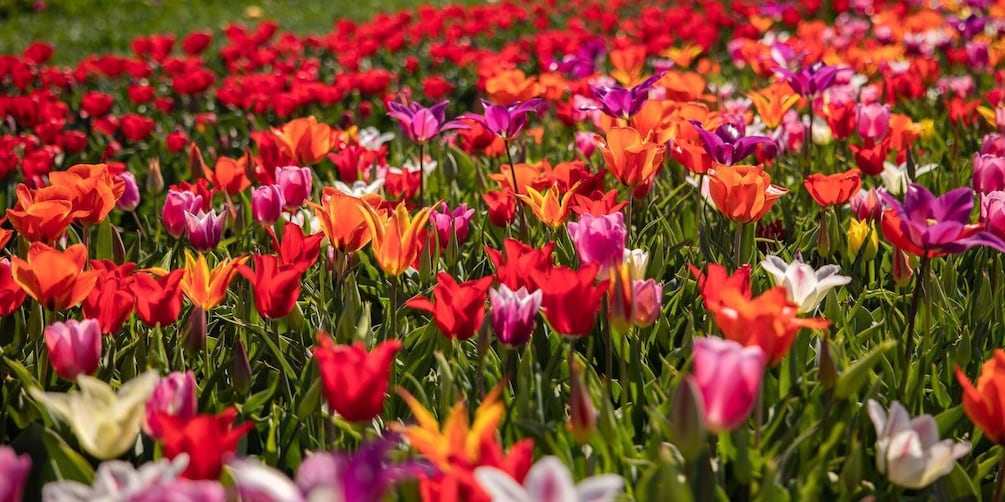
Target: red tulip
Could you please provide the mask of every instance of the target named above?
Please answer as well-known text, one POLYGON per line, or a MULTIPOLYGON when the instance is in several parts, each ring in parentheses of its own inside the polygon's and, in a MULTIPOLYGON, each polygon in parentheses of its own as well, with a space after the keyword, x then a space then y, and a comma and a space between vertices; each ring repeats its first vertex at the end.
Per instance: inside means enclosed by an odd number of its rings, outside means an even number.
POLYGON ((514 291, 522 287, 531 292, 539 288, 532 277, 532 271, 547 271, 555 265, 551 254, 555 246, 555 242, 550 242, 539 248, 535 248, 515 239, 508 238, 504 241, 502 251, 486 247, 485 250, 496 270, 496 278, 498 282, 505 285, 514 291))
POLYGON ((596 285, 595 280, 599 268, 599 264, 592 264, 577 270, 566 267, 556 267, 545 270, 524 270, 523 273, 530 274, 533 280, 543 293, 543 312, 546 319, 556 332, 569 336, 585 336, 593 330, 594 321, 599 310, 604 292, 608 289, 608 280, 596 285))
POLYGON ((147 325, 151 327, 159 325, 163 327, 168 326, 176 322, 180 314, 182 303, 180 283, 184 273, 184 269, 178 269, 156 279, 147 273, 136 273, 131 289, 136 299, 136 311, 141 320, 147 325))
POLYGON ((433 314, 434 322, 441 333, 450 338, 464 340, 472 337, 480 327, 484 318, 487 293, 493 281, 493 277, 484 277, 480 279, 457 283, 449 273, 441 272, 436 276, 437 284, 433 289, 433 301, 421 296, 414 297, 406 302, 405 306, 433 314))
POLYGON ((393 361, 396 353, 402 346, 401 342, 394 340, 383 341, 368 354, 361 341, 352 346, 334 344, 327 333, 321 332, 318 338, 318 346, 312 349, 320 370, 324 395, 329 405, 344 418, 353 422, 359 422, 371 420, 382 412, 393 361))
POLYGON ((262 317, 269 319, 278 319, 287 316, 294 308, 300 293, 300 281, 304 271, 299 264, 281 264, 277 256, 265 255, 254 255, 252 258, 254 262, 254 270, 243 264, 237 265, 237 271, 252 283, 254 291, 254 300, 256 309, 262 317))
POLYGON ((10 315, 22 305, 26 297, 25 291, 14 281, 10 261, 6 258, 0 258, 0 317, 10 315))
POLYGON ((135 263, 128 263, 118 266, 108 260, 90 260, 91 269, 100 272, 95 287, 85 299, 81 306, 85 317, 99 321, 102 333, 111 334, 118 331, 133 311, 135 302, 135 297, 132 291, 133 279, 132 272, 135 267, 135 263))
POLYGON ((302 272, 310 268, 317 260, 320 255, 321 240, 326 236, 322 233, 317 233, 305 236, 301 227, 288 221, 283 228, 283 238, 281 243, 270 226, 267 229, 272 237, 274 250, 278 254, 280 265, 294 265, 302 272))
POLYGON ((237 409, 229 408, 219 415, 200 414, 188 419, 161 413, 155 416, 156 427, 161 431, 161 440, 165 457, 172 459, 183 453, 189 455, 189 463, 182 476, 189 479, 219 479, 223 464, 233 453, 241 437, 254 427, 253 422, 246 422, 234 428, 234 422, 237 416, 237 409))

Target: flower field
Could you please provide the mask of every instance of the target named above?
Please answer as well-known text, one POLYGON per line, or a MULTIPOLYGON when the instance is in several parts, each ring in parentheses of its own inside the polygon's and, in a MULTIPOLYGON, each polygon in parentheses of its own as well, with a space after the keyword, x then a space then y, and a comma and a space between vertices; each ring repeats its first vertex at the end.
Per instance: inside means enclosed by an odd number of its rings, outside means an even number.
POLYGON ((41 40, 0 58, 0 360, 0 501, 436 501, 1005 500, 1005 6, 1003 0, 772 2, 528 1, 421 7, 356 20, 340 19, 322 33, 287 31, 253 11, 220 29, 145 34, 130 40, 128 53, 98 52, 63 63, 59 46, 41 40))

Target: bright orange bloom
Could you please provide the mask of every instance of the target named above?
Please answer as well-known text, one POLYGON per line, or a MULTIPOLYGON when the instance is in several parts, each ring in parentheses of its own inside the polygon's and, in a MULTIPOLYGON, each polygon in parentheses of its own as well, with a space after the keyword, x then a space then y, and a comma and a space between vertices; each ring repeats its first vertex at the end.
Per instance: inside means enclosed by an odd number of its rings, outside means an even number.
POLYGON ((242 257, 235 259, 226 259, 217 264, 214 268, 210 269, 204 255, 200 253, 196 257, 186 250, 186 262, 181 283, 181 289, 192 303, 207 311, 220 304, 224 299, 231 280, 237 273, 236 266, 247 261, 247 257, 242 257))
POLYGON ((309 201, 321 225, 324 234, 335 249, 343 253, 349 253, 357 251, 370 242, 370 231, 366 219, 361 211, 362 205, 370 205, 366 201, 343 193, 330 187, 325 187, 321 205, 309 201))
POLYGON ((527 189, 532 187, 539 189, 548 186, 549 182, 549 177, 545 171, 543 163, 537 164, 517 163, 512 167, 507 163, 500 166, 500 172, 489 174, 489 178, 497 182, 502 187, 514 192, 513 181, 513 176, 511 171, 515 171, 517 187, 516 193, 526 193, 527 189))
POLYGON ((246 189, 251 186, 251 182, 247 175, 247 169, 248 159, 246 156, 236 159, 222 156, 217 159, 214 170, 204 166, 205 177, 220 190, 232 196, 239 194, 246 189))
POLYGON ((779 197, 786 194, 789 190, 770 184, 771 178, 760 165, 739 165, 735 166, 718 166, 708 172, 710 195, 717 208, 729 219, 741 223, 746 223, 760 219, 774 204, 779 197))
POLYGON ((667 98, 679 101, 686 101, 709 100, 713 99, 712 97, 704 94, 707 84, 706 80, 698 73, 694 72, 688 72, 670 71, 665 73, 657 84, 665 88, 665 94, 667 98))
POLYGON ((542 88, 539 84, 537 77, 527 77, 523 71, 518 69, 500 71, 486 81, 485 89, 491 101, 500 105, 508 105, 518 102, 523 102, 538 96, 542 92, 542 88))
MULTIPOLYGON (((397 205, 393 213, 388 217, 383 216, 368 204, 361 204, 358 210, 363 216, 369 228, 374 257, 381 269, 390 276, 397 277, 404 273, 417 258, 420 251, 422 232, 428 222, 432 207, 425 207, 413 216, 410 216, 404 202, 397 205)), ((439 206, 438 202, 433 207, 439 206)))
POLYGON ((818 173, 811 174, 804 181, 804 187, 818 204, 822 206, 842 205, 848 202, 861 188, 861 171, 856 168, 845 172, 829 175, 818 173))
POLYGON ((923 128, 920 124, 916 124, 908 115, 893 113, 890 117, 889 125, 890 149, 897 151, 904 151, 910 148, 913 144, 921 135, 923 128))
POLYGON ((706 173, 713 167, 713 161, 711 156, 700 141, 677 141, 671 150, 672 155, 676 161, 680 163, 687 169, 693 173, 701 175, 706 173))
POLYGON ((964 410, 973 423, 993 442, 997 444, 1005 444, 1005 385, 1005 351, 996 348, 992 358, 984 362, 981 374, 978 379, 976 388, 957 365, 956 370, 956 376, 963 390, 962 398, 964 410))
POLYGON ((93 225, 101 222, 115 208, 117 200, 124 194, 125 187, 124 181, 112 175, 105 164, 78 164, 65 171, 54 171, 49 174, 51 186, 62 186, 70 189, 73 194, 72 201, 76 219, 85 226, 93 225))
POLYGON ((7 218, 17 232, 27 240, 32 241, 52 242, 59 238, 72 222, 76 214, 73 210, 73 192, 68 187, 56 186, 45 187, 37 190, 33 190, 20 183, 15 190, 18 201, 13 208, 7 210, 7 218))
POLYGON ((41 242, 34 242, 29 249, 26 260, 16 257, 11 257, 12 274, 14 281, 28 294, 49 310, 58 311, 70 308, 82 302, 95 286, 99 271, 83 271, 87 258, 87 249, 82 243, 71 246, 64 251, 60 251, 41 242))
POLYGON ((691 66, 697 56, 698 56, 703 52, 703 48, 701 46, 694 44, 688 44, 682 47, 673 47, 666 49, 662 54, 674 62, 675 67, 682 68, 687 68, 691 66))
POLYGON ((296 160, 300 166, 309 166, 315 164, 321 160, 335 147, 338 140, 338 133, 329 126, 318 122, 314 116, 295 119, 277 129, 273 127, 272 131, 282 152, 296 160))
MULTIPOLYGON (((663 100, 649 99, 642 105, 637 113, 631 117, 631 127, 635 128, 642 136, 650 136, 655 144, 664 144, 675 137, 673 128, 679 107, 677 102, 669 100, 663 100)), ((606 131, 611 128, 607 126, 606 131)))
POLYGON ((571 204, 576 194, 578 183, 560 197, 558 186, 553 186, 547 189, 543 194, 535 189, 528 186, 525 194, 520 194, 519 198, 530 207, 541 222, 553 228, 557 228, 563 225, 571 214, 571 204))
POLYGON ((638 45, 625 48, 612 50, 609 55, 613 69, 610 75, 624 87, 632 87, 643 80, 643 71, 646 60, 646 47, 638 45))
POLYGON ((773 129, 777 128, 788 111, 799 102, 800 98, 785 82, 779 82, 771 85, 760 91, 752 91, 747 94, 761 119, 768 128, 773 129))
POLYGON ((642 186, 650 186, 662 168, 665 145, 651 142, 649 137, 644 137, 636 129, 628 127, 616 127, 608 130, 606 139, 596 135, 596 139, 604 157, 608 170, 619 182, 632 189, 642 186))
POLYGON ((830 324, 828 320, 817 318, 797 318, 799 307, 788 299, 785 286, 779 286, 769 290, 757 297, 751 298, 738 288, 726 288, 719 292, 714 302, 706 302, 725 338, 735 341, 745 346, 758 346, 764 351, 769 365, 774 365, 781 361, 789 350, 800 328, 819 329, 827 328, 830 324))

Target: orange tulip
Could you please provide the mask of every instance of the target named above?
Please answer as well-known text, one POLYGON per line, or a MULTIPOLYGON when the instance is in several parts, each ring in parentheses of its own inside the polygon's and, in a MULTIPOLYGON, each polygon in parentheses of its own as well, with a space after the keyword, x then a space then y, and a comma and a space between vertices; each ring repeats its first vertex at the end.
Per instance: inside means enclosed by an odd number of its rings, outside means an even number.
POLYGON ((643 46, 632 46, 624 48, 612 50, 609 55, 613 69, 610 75, 624 87, 630 87, 635 85, 643 80, 643 71, 646 60, 646 48, 643 46))
POLYGON ((923 127, 919 124, 915 123, 909 116, 902 114, 891 114, 889 124, 890 148, 896 151, 904 151, 910 148, 913 144, 921 135, 923 131, 923 127))
POLYGON ((848 171, 831 175, 816 173, 809 175, 804 181, 804 186, 816 202, 821 206, 842 205, 848 202, 861 188, 861 171, 857 169, 852 169, 848 171))
POLYGON ((699 74, 695 72, 688 72, 668 71, 660 80, 658 84, 665 88, 665 92, 667 99, 671 99, 679 101, 686 101, 709 100, 713 98, 704 94, 707 84, 706 80, 699 74))
POLYGON ((222 156, 217 159, 214 169, 203 168, 205 176, 216 187, 229 195, 234 196, 240 193, 251 186, 251 182, 247 175, 248 156, 237 159, 222 156))
POLYGON ((725 338, 735 341, 745 346, 758 346, 763 350, 770 365, 777 364, 785 357, 800 328, 823 329, 829 326, 829 321, 818 318, 797 318, 799 307, 789 300, 785 286, 778 286, 767 291, 756 298, 752 298, 737 288, 725 288, 718 292, 717 299, 708 306, 725 338))
POLYGON ((71 189, 61 186, 52 186, 34 190, 20 183, 15 190, 18 201, 15 206, 7 211, 7 218, 17 232, 27 240, 32 241, 52 242, 59 238, 71 223, 77 213, 73 211, 73 201, 74 195, 71 189))
POLYGON ((779 197, 786 194, 788 190, 770 183, 770 177, 760 165, 739 165, 735 166, 719 166, 708 171, 710 195, 716 206, 727 218, 740 223, 746 223, 758 220, 771 208, 779 197))
POLYGON ((674 62, 675 67, 682 68, 687 68, 691 66, 697 56, 698 56, 703 52, 703 48, 701 46, 693 44, 688 44, 682 47, 673 47, 666 49, 662 54, 674 62))
POLYGON ((561 227, 571 214, 571 204, 576 194, 579 183, 575 183, 565 194, 560 197, 558 187, 554 185, 546 190, 543 194, 533 188, 528 186, 525 194, 518 195, 520 199, 527 204, 542 222, 553 228, 561 227))
POLYGON ((616 127, 608 130, 606 139, 596 136, 609 172, 620 182, 626 186, 633 189, 640 186, 649 186, 662 168, 665 145, 651 142, 649 137, 644 137, 636 129, 628 127, 616 127))
POLYGON ((186 262, 181 283, 181 289, 193 304, 207 311, 220 304, 225 298, 230 282, 237 273, 236 266, 247 261, 247 257, 242 257, 235 259, 226 259, 217 264, 214 268, 210 269, 204 255, 200 253, 196 257, 186 250, 186 262))
POLYGON ((752 91, 747 94, 761 119, 768 128, 773 129, 777 128, 781 123, 785 114, 800 101, 800 96, 792 91, 786 83, 776 83, 760 91, 752 91))
POLYGON ((388 217, 383 216, 368 204, 361 204, 359 210, 369 227, 373 253, 377 263, 384 272, 393 277, 397 277, 404 273, 417 258, 420 251, 421 230, 427 225, 432 208, 427 206, 414 215, 410 217, 404 202, 397 205, 393 213, 388 217))
POLYGON ((539 95, 543 89, 538 82, 537 77, 527 77, 523 71, 518 69, 500 71, 486 81, 485 88, 490 100, 499 105, 509 105, 514 103, 527 101, 539 95))
POLYGON ((548 185, 548 176, 544 171, 542 163, 536 165, 524 163, 518 163, 512 167, 507 163, 500 166, 500 173, 495 173, 489 174, 489 178, 497 182, 501 188, 505 188, 516 193, 526 193, 527 188, 541 188, 548 185), (513 185, 513 170, 516 174, 516 182, 518 186, 515 191, 513 185))
POLYGON ((326 154, 334 148, 338 139, 338 133, 329 126, 318 122, 315 117, 311 117, 294 119, 278 129, 273 128, 272 131, 281 150, 288 156, 294 159, 302 166, 309 166, 315 164, 324 158, 326 154))
POLYGON ((51 185, 69 188, 73 194, 72 202, 77 221, 85 226, 93 225, 102 222, 115 207, 118 200, 124 192, 125 188, 124 181, 113 176, 108 170, 106 164, 78 164, 65 171, 52 171, 49 176, 51 185))
POLYGON ((41 242, 34 242, 29 249, 26 260, 16 257, 11 258, 13 280, 28 294, 49 310, 58 311, 70 308, 82 302, 95 286, 98 276, 98 271, 83 271, 87 258, 87 249, 82 243, 71 246, 64 251, 60 251, 41 242))
POLYGON ((357 251, 370 242, 370 230, 366 219, 361 211, 362 205, 370 205, 366 201, 343 193, 330 187, 326 187, 321 205, 309 201, 321 225, 323 232, 333 247, 340 252, 349 253, 357 251))
POLYGON ((1005 351, 996 348, 992 358, 984 362, 981 374, 977 381, 976 389, 959 367, 956 368, 956 376, 963 390, 963 406, 967 415, 976 426, 993 442, 999 444, 1005 443, 1005 399, 1001 396, 1005 396, 1005 351))

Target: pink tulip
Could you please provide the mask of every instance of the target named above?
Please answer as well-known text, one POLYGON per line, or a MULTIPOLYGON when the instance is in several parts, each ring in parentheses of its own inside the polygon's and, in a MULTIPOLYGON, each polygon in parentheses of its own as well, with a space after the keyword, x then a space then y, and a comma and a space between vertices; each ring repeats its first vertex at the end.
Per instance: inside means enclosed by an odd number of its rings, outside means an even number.
POLYGON ((254 221, 263 225, 271 225, 279 219, 286 202, 282 191, 277 184, 258 187, 252 189, 252 212, 254 221))
POLYGON ((1005 136, 997 133, 989 133, 983 138, 981 147, 979 151, 980 155, 986 155, 984 154, 1000 157, 1005 156, 1005 136))
POLYGON ((632 311, 633 323, 638 327, 647 327, 652 325, 657 319, 661 313, 663 286, 652 279, 647 280, 637 280, 633 281, 633 306, 632 311))
POLYGON ((275 173, 275 178, 276 182, 283 194, 287 210, 294 210, 300 207, 307 201, 310 196, 312 188, 312 172, 309 167, 305 167, 287 166, 288 167, 277 167, 275 173))
POLYGON ((577 131, 575 135, 575 147, 581 152, 584 157, 591 157, 596 148, 596 141, 594 140, 595 134, 588 131, 577 131))
POLYGON ((194 214, 190 212, 185 213, 187 237, 192 247, 198 251, 206 251, 215 248, 219 243, 221 239, 225 218, 225 214, 217 214, 214 209, 207 213, 200 210, 198 213, 194 214))
POLYGON ((19 455, 9 446, 4 445, 0 447, 0 501, 18 501, 22 500, 23 492, 27 479, 31 469, 31 458, 27 454, 19 455))
POLYGON ((851 198, 850 203, 851 210, 858 220, 865 221, 879 221, 883 211, 883 206, 878 193, 875 188, 871 188, 867 191, 863 189, 851 198))
POLYGON ((501 342, 508 346, 513 347, 521 346, 529 340, 534 329, 536 318, 542 302, 542 293, 539 289, 530 294, 523 286, 514 292, 502 283, 497 290, 489 290, 489 298, 491 302, 492 325, 494 331, 501 342))
POLYGON ((125 171, 115 176, 124 182, 125 188, 123 194, 116 203, 116 207, 121 210, 129 212, 134 211, 141 201, 141 197, 137 181, 134 175, 131 172, 125 171))
POLYGON ((765 362, 764 354, 758 346, 745 347, 734 341, 717 338, 709 337, 694 339, 694 372, 691 377, 700 391, 702 408, 707 428, 714 433, 724 432, 735 429, 747 419, 751 412, 761 385, 765 362))
POLYGON ((1000 238, 1005 239, 1005 191, 994 191, 989 193, 981 195, 981 206, 980 211, 981 217, 981 221, 985 226, 985 230, 1000 238))
POLYGON ((999 190, 1005 190, 1005 157, 1000 157, 987 154, 975 154, 973 164, 973 189, 979 193, 987 193, 999 190))
POLYGON ((152 417, 162 413, 181 419, 187 419, 197 416, 197 389, 195 377, 191 370, 184 373, 173 372, 159 380, 146 404, 146 416, 143 426, 144 432, 153 437, 159 437, 162 431, 156 426, 159 422, 152 417))
POLYGON ((856 127, 858 135, 863 139, 867 140, 876 141, 880 140, 887 134, 889 125, 890 115, 890 106, 877 104, 872 104, 858 105, 856 108, 856 127))
POLYGON ((177 191, 171 190, 166 197, 162 212, 162 216, 165 229, 172 237, 178 238, 186 231, 186 220, 185 213, 188 212, 194 213, 200 210, 203 202, 202 196, 186 191, 177 191))
POLYGON ((600 273, 604 273, 608 268, 621 262, 624 255, 626 235, 626 230, 622 213, 616 213, 595 217, 587 213, 581 215, 578 222, 571 222, 567 224, 567 229, 581 262, 584 266, 596 263, 600 265, 600 273))
POLYGON ((442 203, 438 211, 431 213, 429 219, 436 231, 440 248, 445 247, 450 240, 451 236, 455 236, 458 246, 467 240, 470 228, 470 222, 474 215, 475 211, 473 208, 469 208, 466 204, 461 204, 451 211, 445 203, 442 203))
POLYGON ((92 318, 81 321, 71 320, 64 322, 56 322, 44 328, 45 342, 49 351, 50 361, 57 375, 66 380, 75 380, 78 375, 83 374, 89 375, 95 372, 99 365, 102 348, 100 323, 92 318))

